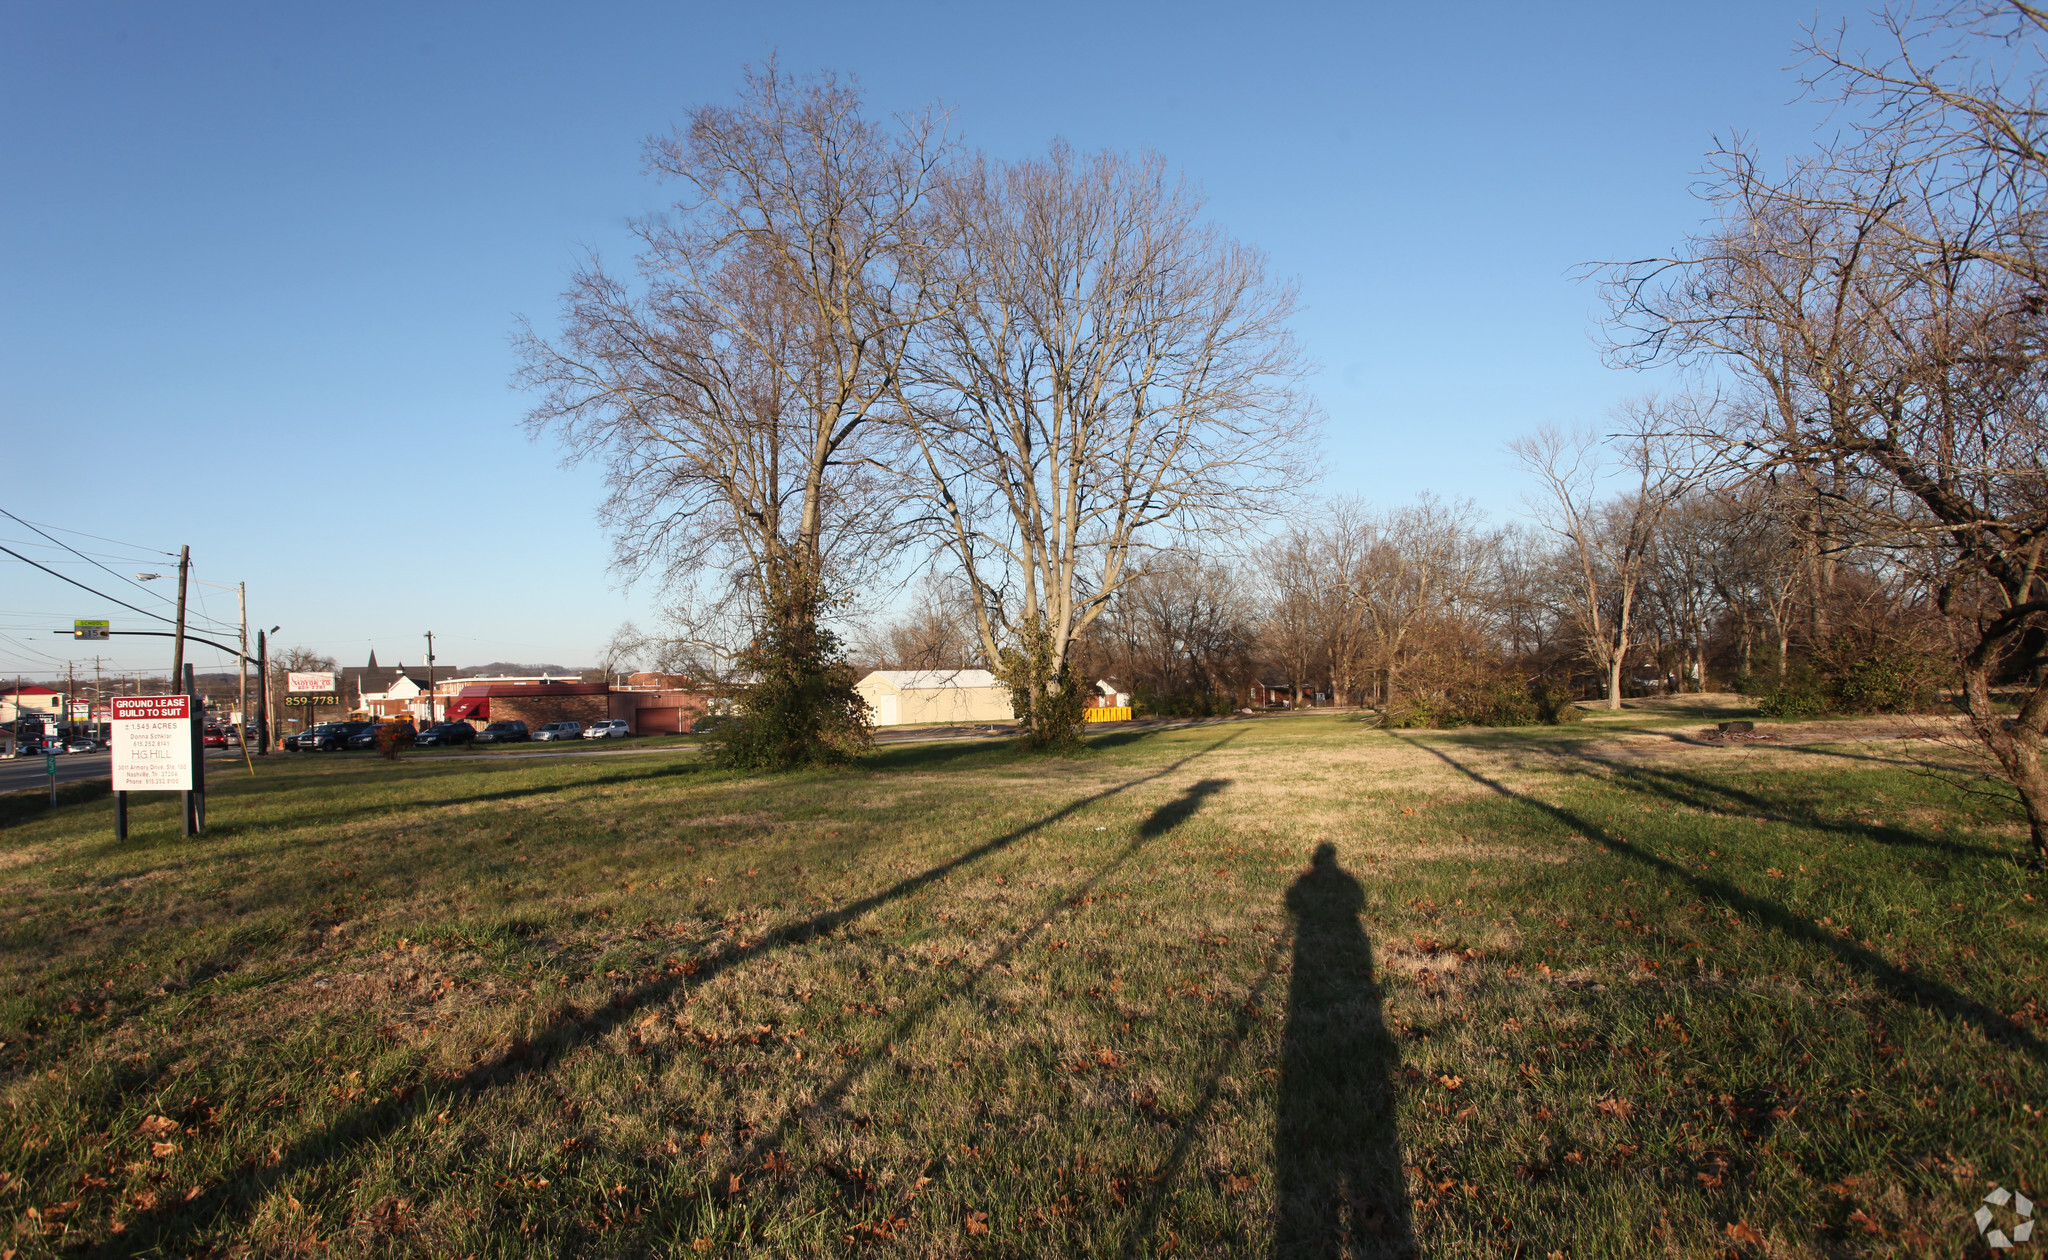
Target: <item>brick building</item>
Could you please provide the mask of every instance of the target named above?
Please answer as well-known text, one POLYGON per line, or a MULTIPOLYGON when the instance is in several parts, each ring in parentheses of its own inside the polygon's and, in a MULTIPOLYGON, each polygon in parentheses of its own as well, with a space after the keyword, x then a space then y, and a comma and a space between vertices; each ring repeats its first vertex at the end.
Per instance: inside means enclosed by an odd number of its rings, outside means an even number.
POLYGON ((525 721, 530 729, 553 721, 578 721, 587 726, 610 717, 610 689, 606 684, 548 680, 465 682, 448 702, 446 721, 464 721, 478 728, 499 721, 525 721))

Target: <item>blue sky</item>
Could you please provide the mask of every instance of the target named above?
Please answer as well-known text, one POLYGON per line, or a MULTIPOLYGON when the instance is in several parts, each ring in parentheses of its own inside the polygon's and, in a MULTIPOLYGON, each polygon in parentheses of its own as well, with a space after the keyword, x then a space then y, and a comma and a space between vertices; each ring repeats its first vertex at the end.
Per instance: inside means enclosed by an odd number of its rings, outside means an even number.
MULTIPOLYGON (((200 578, 249 584, 252 620, 349 663, 417 661, 430 628, 443 661, 589 661, 620 619, 652 620, 652 588, 621 589, 596 522, 597 478, 523 436, 508 336, 521 313, 550 328, 565 277, 583 249, 625 262, 627 218, 662 204, 662 189, 640 174, 640 142, 696 102, 730 96, 743 64, 776 50, 786 69, 857 74, 878 112, 944 101, 966 139, 1000 157, 1029 156, 1060 135, 1082 148, 1156 149, 1208 190, 1213 217, 1300 281, 1327 435, 1321 491, 1394 503, 1423 490, 1474 497, 1499 520, 1517 512, 1521 488, 1499 448, 1539 423, 1594 420, 1654 383, 1602 367, 1593 345, 1598 295, 1570 277, 1576 263, 1663 251, 1700 218, 1687 188, 1715 134, 1746 131, 1783 150, 1806 144, 1819 117, 1785 68, 1812 8, 1759 2, 1700 5, 685 4, 290 6, 7 3, 0 17, 0 414, 9 512, 132 546, 61 536, 126 574, 145 553, 192 545, 200 578)), ((90 654, 46 632, 80 616, 140 619, 0 554, 0 671, 42 673, 90 654)), ((5 544, 106 591, 114 579, 50 548, 2 518, 5 544)), ((160 666, 160 640, 114 641, 112 666, 160 666)), ((233 596, 208 590, 206 613, 232 621, 233 596)))

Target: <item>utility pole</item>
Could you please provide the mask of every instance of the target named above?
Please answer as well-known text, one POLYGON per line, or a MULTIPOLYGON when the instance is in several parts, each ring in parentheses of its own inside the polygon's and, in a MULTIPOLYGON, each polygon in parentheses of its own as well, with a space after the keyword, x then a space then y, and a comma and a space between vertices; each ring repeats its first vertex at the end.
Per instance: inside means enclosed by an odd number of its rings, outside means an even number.
POLYGON ((65 733, 63 737, 68 743, 72 737, 71 728, 76 685, 75 674, 75 662, 67 661, 67 684, 64 702, 63 722, 60 727, 65 733))
POLYGON ((270 751, 270 730, 268 722, 268 700, 270 692, 270 683, 267 665, 267 642, 266 633, 259 629, 257 636, 257 658, 259 679, 257 719, 258 755, 268 755, 270 751))
POLYGON ((248 634, 246 600, 246 581, 237 583, 238 600, 240 615, 240 637, 238 643, 238 707, 237 738, 245 757, 245 764, 253 777, 254 773, 252 756, 249 751, 249 723, 247 679, 248 651, 248 634))
POLYGON ((189 545, 181 546, 178 575, 178 589, 174 646, 174 657, 171 684, 176 688, 184 679, 184 643, 187 597, 187 583, 189 564, 189 545))
POLYGON ((429 727, 436 725, 435 708, 434 671, 435 654, 433 648, 434 632, 427 632, 425 636, 427 643, 427 658, 428 722, 429 727))

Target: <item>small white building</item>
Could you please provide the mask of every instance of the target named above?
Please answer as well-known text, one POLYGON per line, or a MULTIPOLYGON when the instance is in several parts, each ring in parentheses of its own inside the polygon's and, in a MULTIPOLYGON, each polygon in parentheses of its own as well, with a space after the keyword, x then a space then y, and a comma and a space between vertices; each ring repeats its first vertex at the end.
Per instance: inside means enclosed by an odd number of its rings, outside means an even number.
POLYGON ((990 671, 983 669, 960 669, 956 670, 876 671, 858 681, 856 688, 872 708, 875 726, 886 726, 1009 721, 1014 717, 1008 689, 998 683, 990 671))

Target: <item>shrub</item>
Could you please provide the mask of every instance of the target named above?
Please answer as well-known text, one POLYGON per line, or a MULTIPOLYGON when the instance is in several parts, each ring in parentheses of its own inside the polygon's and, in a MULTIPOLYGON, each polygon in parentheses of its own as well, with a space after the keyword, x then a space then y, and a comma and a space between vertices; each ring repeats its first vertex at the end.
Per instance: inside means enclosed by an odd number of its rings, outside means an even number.
POLYGON ((1836 714, 1904 713, 1925 711, 1933 706, 1946 664, 1931 653, 1894 643, 1874 642, 1864 634, 1838 634, 1812 660, 1791 666, 1783 676, 1744 675, 1736 680, 1737 691, 1755 698, 1759 712, 1768 717, 1806 717, 1836 714))
POLYGON ((792 583, 793 591, 769 608, 753 644, 737 660, 755 679, 736 699, 739 720, 716 733, 715 758, 725 766, 749 769, 785 769, 805 765, 843 765, 872 744, 872 718, 866 701, 855 688, 854 672, 842 658, 839 637, 818 624, 824 601, 811 584, 792 583))

